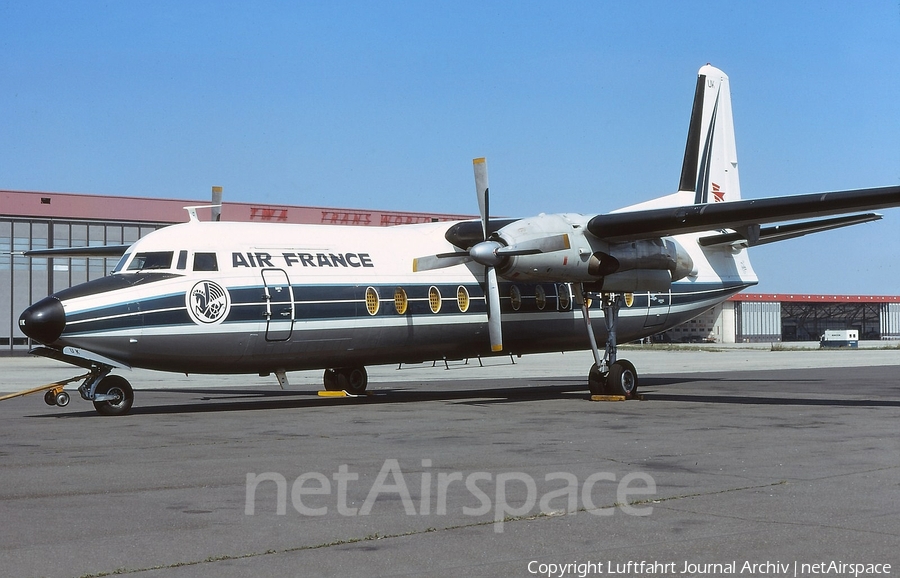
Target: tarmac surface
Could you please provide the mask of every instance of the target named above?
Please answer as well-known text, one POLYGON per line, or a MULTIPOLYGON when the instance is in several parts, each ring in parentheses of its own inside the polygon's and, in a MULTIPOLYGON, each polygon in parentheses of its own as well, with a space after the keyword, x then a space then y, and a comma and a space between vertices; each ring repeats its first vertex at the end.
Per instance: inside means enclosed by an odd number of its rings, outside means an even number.
MULTIPOLYGON (((136 388, 135 406, 128 417, 101 417, 75 393, 67 408, 48 407, 38 394, 0 402, 0 573, 4 576, 306 576, 752 576, 887 575, 900 573, 900 350, 780 351, 745 349, 679 351, 623 348, 619 353, 637 365, 645 401, 591 402, 584 386, 589 353, 506 358, 437 365, 370 368, 370 396, 364 399, 319 398, 319 372, 289 374, 292 387, 281 391, 272 377, 172 375, 139 371, 124 374, 136 388)), ((0 391, 17 391, 80 373, 58 362, 30 358, 0 358, 0 391)))

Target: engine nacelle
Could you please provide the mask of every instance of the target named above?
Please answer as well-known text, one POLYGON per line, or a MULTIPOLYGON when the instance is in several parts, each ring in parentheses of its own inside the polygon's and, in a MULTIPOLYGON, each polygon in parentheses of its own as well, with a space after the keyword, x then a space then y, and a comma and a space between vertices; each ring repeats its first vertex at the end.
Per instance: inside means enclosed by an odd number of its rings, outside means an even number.
POLYGON ((613 274, 636 270, 647 270, 670 271, 672 280, 678 280, 690 274, 693 268, 693 262, 690 256, 678 242, 671 238, 655 238, 623 243, 617 243, 609 244, 607 251, 596 251, 588 262, 591 273, 599 277, 605 277, 613 274))
POLYGON ((510 256, 498 265, 497 271, 504 278, 514 280, 598 283, 607 291, 659 291, 668 289, 671 282, 689 275, 693 269, 693 261, 685 249, 671 237, 659 238, 620 243, 609 243, 586 232, 585 216, 573 214, 542 215, 513 222, 498 231, 499 238, 511 248, 526 245, 529 241, 566 234, 569 239, 568 248, 548 252, 510 256))
POLYGON ((543 281, 573 282, 596 281, 596 277, 591 276, 588 270, 589 259, 594 250, 585 235, 585 224, 583 215, 557 214, 542 214, 537 216, 518 220, 500 229, 497 236, 509 246, 515 246, 539 239, 566 234, 569 239, 568 248, 550 252, 511 256, 504 260, 497 270, 502 277, 509 279, 543 281))

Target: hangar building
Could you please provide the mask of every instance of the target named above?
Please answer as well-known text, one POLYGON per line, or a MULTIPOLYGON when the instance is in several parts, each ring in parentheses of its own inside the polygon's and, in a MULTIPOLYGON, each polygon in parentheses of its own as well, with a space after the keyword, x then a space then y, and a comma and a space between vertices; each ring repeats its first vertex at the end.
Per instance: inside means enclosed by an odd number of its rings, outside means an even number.
MULTIPOLYGON (((31 347, 29 340, 17 327, 18 316, 27 306, 56 291, 106 275, 115 266, 117 258, 27 258, 13 253, 33 249, 130 243, 158 228, 188 220, 185 206, 208 205, 209 201, 186 200, 14 191, 0 191, 0 353, 25 352, 31 347)), ((900 297, 741 294, 699 317, 660 336, 661 340, 675 342, 763 342, 817 340, 826 329, 858 329, 861 339, 900 339, 900 297)), ((222 220, 379 226, 472 218, 464 215, 418 213, 228 202, 222 205, 222 220)))
POLYGON ((739 343, 819 341, 827 329, 857 329, 861 340, 900 340, 900 296, 880 296, 741 293, 702 315, 657 337, 656 341, 679 343, 701 342, 712 343, 739 343))

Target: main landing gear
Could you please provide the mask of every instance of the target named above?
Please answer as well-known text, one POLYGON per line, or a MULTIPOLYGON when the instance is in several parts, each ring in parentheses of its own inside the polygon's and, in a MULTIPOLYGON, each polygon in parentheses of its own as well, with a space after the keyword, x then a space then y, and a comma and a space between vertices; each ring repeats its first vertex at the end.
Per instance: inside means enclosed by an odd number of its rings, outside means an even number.
POLYGON ((352 366, 349 367, 326 369, 324 373, 324 386, 327 391, 345 391, 350 394, 356 395, 360 395, 364 394, 367 386, 367 373, 364 366, 352 366))
POLYGON ((600 353, 591 325, 587 296, 582 285, 574 285, 576 302, 581 306, 584 320, 595 362, 591 367, 588 377, 588 386, 592 395, 614 395, 629 398, 636 397, 638 388, 638 374, 633 364, 626 360, 617 360, 617 337, 616 332, 619 312, 622 302, 622 295, 604 293, 600 294, 608 336, 604 354, 600 353))

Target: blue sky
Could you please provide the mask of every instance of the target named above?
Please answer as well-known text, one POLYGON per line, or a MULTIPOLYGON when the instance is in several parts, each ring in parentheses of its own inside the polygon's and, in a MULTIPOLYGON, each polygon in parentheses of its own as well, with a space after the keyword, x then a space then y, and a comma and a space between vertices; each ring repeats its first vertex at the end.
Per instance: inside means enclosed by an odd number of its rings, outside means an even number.
MULTIPOLYGON (((0 189, 206 199, 213 184, 225 187, 225 200, 475 214, 471 158, 488 157, 494 213, 512 216, 567 211, 596 214, 673 192, 678 180, 697 69, 708 61, 725 70, 731 81, 743 197, 750 198, 899 184, 900 173, 900 5, 896 0, 860 2, 260 2, 0 2, 0 189)), ((764 292, 900 294, 900 209, 891 209, 883 221, 755 249, 751 255, 764 292)))

